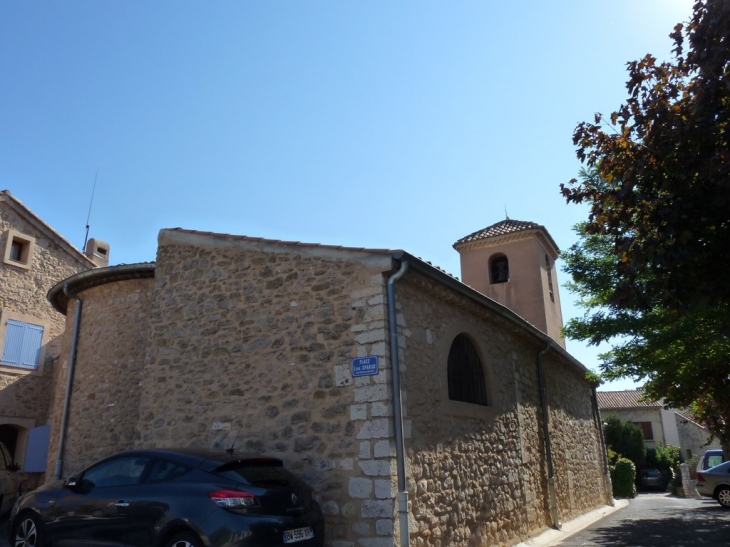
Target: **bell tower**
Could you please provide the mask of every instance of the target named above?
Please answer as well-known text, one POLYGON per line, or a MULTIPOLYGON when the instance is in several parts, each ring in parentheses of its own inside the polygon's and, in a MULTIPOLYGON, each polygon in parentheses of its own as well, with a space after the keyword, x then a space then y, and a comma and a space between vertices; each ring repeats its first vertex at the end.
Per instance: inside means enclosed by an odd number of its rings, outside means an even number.
POLYGON ((460 254, 462 282, 509 308, 555 340, 560 346, 565 347, 565 342, 561 334, 562 318, 555 263, 560 251, 545 227, 535 223, 508 219, 461 238, 453 246, 460 254))

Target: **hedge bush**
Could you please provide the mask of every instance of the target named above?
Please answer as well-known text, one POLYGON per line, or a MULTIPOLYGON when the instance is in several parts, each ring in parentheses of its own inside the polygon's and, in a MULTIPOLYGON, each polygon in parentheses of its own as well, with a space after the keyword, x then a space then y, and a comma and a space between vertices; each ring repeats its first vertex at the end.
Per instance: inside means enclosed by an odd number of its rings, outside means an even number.
POLYGON ((634 498, 636 495, 636 488, 635 484, 636 474, 636 468, 634 464, 631 460, 624 458, 619 458, 614 466, 610 468, 614 497, 629 498, 634 498))

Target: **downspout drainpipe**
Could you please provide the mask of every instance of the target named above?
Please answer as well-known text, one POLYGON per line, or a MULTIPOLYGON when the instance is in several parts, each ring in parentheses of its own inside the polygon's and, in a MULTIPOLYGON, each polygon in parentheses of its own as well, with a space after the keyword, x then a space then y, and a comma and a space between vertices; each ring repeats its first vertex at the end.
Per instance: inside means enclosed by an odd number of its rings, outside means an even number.
POLYGON ((552 342, 548 342, 546 347, 538 353, 537 358, 541 405, 542 409, 543 426, 546 450, 546 455, 548 470, 548 484, 550 496, 550 507, 553 526, 555 529, 560 530, 562 526, 560 521, 558 509, 557 495, 552 454, 549 425, 549 411, 543 361, 543 357, 552 346, 552 342))
POLYGON ((592 387, 592 398, 594 417, 598 428, 598 432, 602 454, 602 458, 604 466, 604 472, 606 480, 607 493, 611 506, 615 506, 615 501, 612 492, 612 483, 610 473, 610 469, 605 440, 598 404, 596 387, 592 387))
POLYGON ((392 375, 392 391, 394 411, 398 491, 397 495, 399 512, 400 547, 409 547, 408 493, 406 487, 405 456, 402 409, 402 404, 398 350, 397 318, 394 283, 404 275, 408 268, 408 262, 402 261, 399 270, 389 277, 387 284, 388 315, 390 342, 390 356, 392 375))
POLYGON ((68 298, 76 300, 75 310, 74 325, 71 344, 66 391, 62 416, 57 457, 55 464, 54 475, 54 480, 60 480, 62 475, 64 449, 65 447, 66 433, 71 397, 76 359, 77 348, 82 308, 82 302, 79 296, 73 293, 68 289, 68 285, 64 284, 63 289, 64 293, 68 298))

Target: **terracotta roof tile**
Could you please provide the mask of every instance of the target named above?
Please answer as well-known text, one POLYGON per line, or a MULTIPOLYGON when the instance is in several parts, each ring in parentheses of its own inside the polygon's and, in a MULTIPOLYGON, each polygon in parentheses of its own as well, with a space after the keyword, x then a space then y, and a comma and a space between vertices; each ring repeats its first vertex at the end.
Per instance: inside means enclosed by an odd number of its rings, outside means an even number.
POLYGON ((623 391, 597 391, 598 405, 600 409, 633 408, 660 408, 664 405, 657 401, 641 400, 644 395, 642 390, 627 390, 623 391))
POLYGON ((557 245, 545 227, 539 224, 528 221, 523 221, 507 219, 491 225, 485 228, 472 233, 458 240, 453 246, 456 247, 463 244, 494 237, 507 235, 524 231, 539 229, 543 231, 556 250, 560 250, 557 245))

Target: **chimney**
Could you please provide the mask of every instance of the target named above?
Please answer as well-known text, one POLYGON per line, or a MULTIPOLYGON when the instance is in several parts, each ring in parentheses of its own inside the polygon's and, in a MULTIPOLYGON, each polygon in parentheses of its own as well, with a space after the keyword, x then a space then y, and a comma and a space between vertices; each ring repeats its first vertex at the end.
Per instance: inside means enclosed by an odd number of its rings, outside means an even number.
POLYGON ((109 257, 110 247, 108 243, 97 239, 92 238, 88 240, 85 251, 85 255, 95 263, 97 267, 105 267, 109 265, 109 257))

